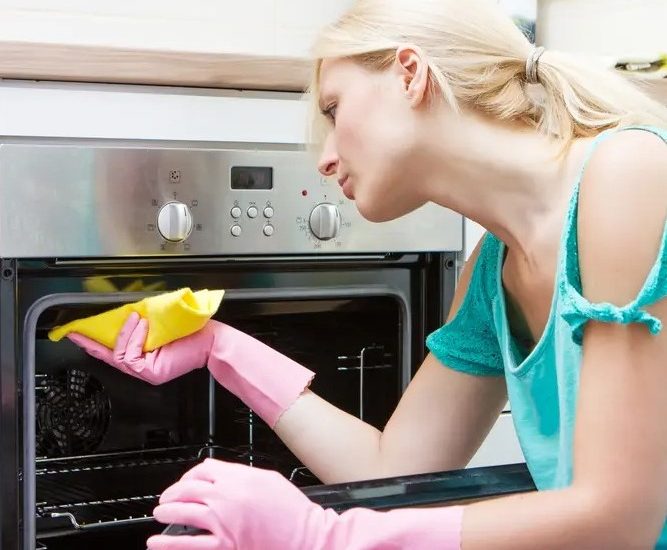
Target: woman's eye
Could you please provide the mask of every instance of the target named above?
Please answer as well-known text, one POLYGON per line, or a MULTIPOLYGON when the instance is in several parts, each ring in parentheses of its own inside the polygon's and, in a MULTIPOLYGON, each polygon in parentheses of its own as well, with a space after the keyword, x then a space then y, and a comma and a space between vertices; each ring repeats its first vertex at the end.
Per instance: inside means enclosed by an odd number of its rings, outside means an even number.
POLYGON ((335 122, 336 115, 337 105, 333 105, 329 107, 324 111, 325 116, 331 120, 333 122, 335 122))

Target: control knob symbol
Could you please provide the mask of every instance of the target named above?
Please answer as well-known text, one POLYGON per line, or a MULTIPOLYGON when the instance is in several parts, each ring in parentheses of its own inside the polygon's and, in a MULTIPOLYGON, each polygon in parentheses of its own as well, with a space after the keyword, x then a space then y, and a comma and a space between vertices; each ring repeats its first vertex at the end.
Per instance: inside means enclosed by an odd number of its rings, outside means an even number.
POLYGON ((168 202, 159 211, 157 219, 157 225, 159 232, 165 240, 172 242, 183 242, 190 234, 193 227, 193 223, 192 216, 187 206, 180 202, 168 202))

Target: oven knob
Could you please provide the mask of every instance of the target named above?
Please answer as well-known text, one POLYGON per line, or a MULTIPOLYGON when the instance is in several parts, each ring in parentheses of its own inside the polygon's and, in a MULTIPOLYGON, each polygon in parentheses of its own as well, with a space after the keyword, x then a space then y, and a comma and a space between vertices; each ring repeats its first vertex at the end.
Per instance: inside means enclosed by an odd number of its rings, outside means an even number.
POLYGON ((320 203, 311 211, 309 222, 312 233, 320 240, 329 240, 336 237, 340 228, 341 218, 338 209, 335 205, 328 203, 320 203))
POLYGON ((185 204, 178 202, 169 202, 164 205, 158 213, 157 222, 158 229, 163 238, 168 241, 175 242, 182 242, 188 237, 192 229, 193 223, 192 217, 188 208, 185 204))

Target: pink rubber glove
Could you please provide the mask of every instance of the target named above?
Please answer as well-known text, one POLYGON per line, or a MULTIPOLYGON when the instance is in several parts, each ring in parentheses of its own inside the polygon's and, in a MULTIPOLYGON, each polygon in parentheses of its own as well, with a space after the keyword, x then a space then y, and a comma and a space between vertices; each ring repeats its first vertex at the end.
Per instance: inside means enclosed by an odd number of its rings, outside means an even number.
POLYGON ((163 523, 177 523, 207 530, 211 534, 174 536, 158 535, 149 538, 147 544, 149 550, 378 550, 433 550, 460 550, 463 507, 411 509, 399 509, 381 513, 365 509, 353 509, 339 515, 312 502, 297 488, 276 472, 210 459, 192 469, 162 494, 159 506, 154 509, 154 518, 163 523))
POLYGON ((152 384, 164 383, 193 370, 207 365, 215 380, 254 410, 273 429, 280 416, 301 394, 311 382, 314 373, 283 355, 248 335, 220 322, 211 320, 199 332, 170 343, 152 352, 144 354, 142 350, 148 330, 147 321, 132 313, 123 327, 112 350, 79 334, 71 334, 67 337, 91 355, 124 372, 152 384))
POLYGON ((148 332, 148 322, 133 311, 128 318, 117 337, 115 347, 111 350, 101 344, 78 333, 69 333, 67 338, 83 349, 90 355, 112 366, 125 373, 154 385, 165 383, 196 369, 206 366, 210 344, 213 339, 211 328, 207 325, 200 331, 144 355, 143 348, 148 332))

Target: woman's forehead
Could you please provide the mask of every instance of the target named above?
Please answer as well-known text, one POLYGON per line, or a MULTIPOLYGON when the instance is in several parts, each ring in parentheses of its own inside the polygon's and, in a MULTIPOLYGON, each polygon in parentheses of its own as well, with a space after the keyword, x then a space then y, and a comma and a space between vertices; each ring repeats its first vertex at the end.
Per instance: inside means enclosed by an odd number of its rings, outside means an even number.
POLYGON ((335 85, 336 79, 337 68, 340 63, 340 60, 334 59, 324 59, 319 65, 318 84, 319 102, 321 107, 333 93, 333 89, 335 85))
POLYGON ((360 70, 360 66, 351 59, 339 58, 326 58, 320 64, 318 78, 318 85, 320 100, 334 94, 342 82, 350 83, 356 71, 360 70))
POLYGON ((339 67, 341 60, 328 58, 322 60, 319 67, 319 74, 318 76, 320 89, 324 89, 332 83, 335 79, 336 73, 338 72, 337 69, 339 67))

